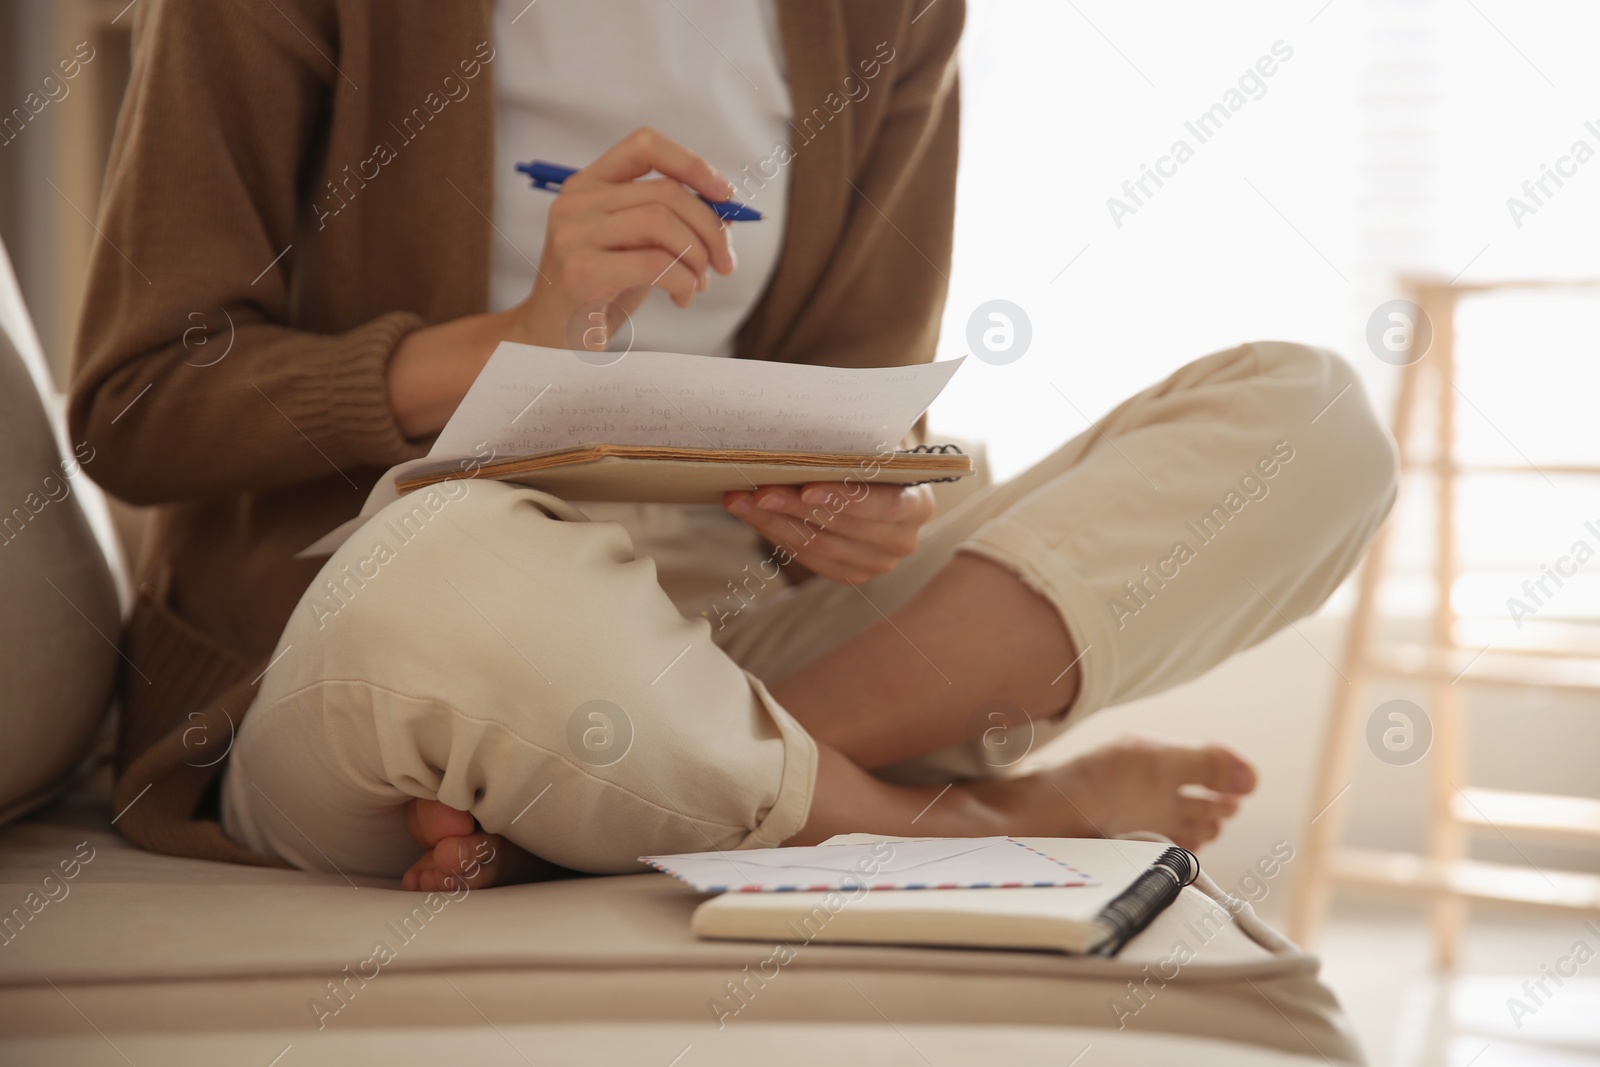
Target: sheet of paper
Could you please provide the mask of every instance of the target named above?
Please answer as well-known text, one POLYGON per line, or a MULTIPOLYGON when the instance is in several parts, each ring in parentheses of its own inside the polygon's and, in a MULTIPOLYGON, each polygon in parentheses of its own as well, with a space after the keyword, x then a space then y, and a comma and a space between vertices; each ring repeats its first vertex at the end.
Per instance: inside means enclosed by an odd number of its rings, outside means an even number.
POLYGON ((499 346, 436 441, 433 452, 444 458, 469 455, 484 443, 506 457, 593 444, 659 445, 682 448, 872 452, 897 445, 947 383, 961 360, 896 368, 847 369, 658 352, 632 352, 607 367, 591 365, 571 351, 508 343, 499 346))
POLYGON ((658 445, 676 448, 875 452, 898 444, 955 373, 962 359, 898 368, 849 369, 655 352, 630 352, 611 365, 595 366, 571 351, 502 342, 490 358, 426 457, 393 468, 378 481, 359 515, 296 555, 298 559, 330 554, 368 518, 399 497, 394 485, 398 477, 554 450, 596 444, 658 445))
POLYGON ((1092 876, 1010 838, 925 839, 640 857, 642 861, 704 892, 777 892, 880 889, 941 889, 1080 886, 1099 884, 1092 876))

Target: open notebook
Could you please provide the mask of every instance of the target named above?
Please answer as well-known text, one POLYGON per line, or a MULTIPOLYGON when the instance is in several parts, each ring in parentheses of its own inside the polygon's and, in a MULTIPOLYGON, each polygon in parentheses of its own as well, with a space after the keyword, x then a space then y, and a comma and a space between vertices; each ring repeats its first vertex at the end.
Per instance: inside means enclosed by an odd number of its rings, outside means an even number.
POLYGON ((724 492, 768 485, 847 481, 852 485, 903 484, 960 479, 973 473, 972 460, 950 445, 896 450, 962 363, 957 360, 903 367, 841 368, 654 352, 624 352, 600 366, 571 351, 504 342, 496 349, 426 456, 392 468, 380 479, 357 517, 301 552, 301 557, 330 554, 366 520, 402 495, 451 479, 488 478, 525 484, 576 501, 720 504, 724 492))
MULTIPOLYGON (((1186 850, 1165 843, 1123 840, 1022 838, 1019 842, 1076 870, 1091 873, 1099 883, 1048 887, 894 890, 837 889, 831 892, 725 892, 699 905, 692 920, 693 933, 704 938, 795 942, 856 943, 1050 950, 1074 954, 1112 955, 1163 911, 1198 874, 1198 861, 1186 850)), ((853 844, 883 840, 867 835, 849 835, 832 841, 853 844)))

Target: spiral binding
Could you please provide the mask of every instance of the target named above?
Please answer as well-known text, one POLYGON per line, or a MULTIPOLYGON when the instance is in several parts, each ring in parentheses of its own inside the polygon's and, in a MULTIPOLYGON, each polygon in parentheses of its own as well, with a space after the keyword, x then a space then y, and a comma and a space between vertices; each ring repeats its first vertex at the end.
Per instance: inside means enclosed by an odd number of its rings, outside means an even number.
POLYGON ((1122 893, 1104 907, 1094 924, 1107 932, 1110 937, 1090 954, 1098 956, 1115 956, 1124 945, 1153 921, 1157 915, 1176 900, 1182 889, 1195 881, 1199 872, 1198 860, 1193 853, 1179 846, 1171 846, 1122 893))
MULTIPOLYGON (((911 449, 905 450, 898 450, 900 454, 963 454, 963 450, 958 446, 952 443, 933 445, 921 444, 911 449)), ((910 484, 916 485, 955 482, 961 479, 957 477, 941 477, 928 479, 910 484)))

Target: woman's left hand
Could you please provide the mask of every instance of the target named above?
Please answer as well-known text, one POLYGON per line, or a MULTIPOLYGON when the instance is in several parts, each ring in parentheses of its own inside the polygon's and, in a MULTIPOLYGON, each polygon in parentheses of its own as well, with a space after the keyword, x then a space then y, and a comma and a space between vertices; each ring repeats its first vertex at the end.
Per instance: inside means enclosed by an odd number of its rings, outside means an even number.
POLYGON ((724 494, 724 506, 780 550, 779 563, 794 561, 815 574, 852 585, 888 572, 918 547, 921 529, 934 512, 934 497, 930 487, 833 483, 811 483, 801 486, 765 486, 752 491, 731 491, 724 494))

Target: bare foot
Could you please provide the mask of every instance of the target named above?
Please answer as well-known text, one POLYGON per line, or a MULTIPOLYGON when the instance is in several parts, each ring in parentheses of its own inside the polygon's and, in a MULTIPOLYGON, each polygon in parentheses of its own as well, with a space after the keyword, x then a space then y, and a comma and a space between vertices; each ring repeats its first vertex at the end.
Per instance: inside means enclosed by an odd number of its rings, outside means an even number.
POLYGON ((412 836, 426 851, 402 877, 402 889, 426 892, 451 892, 462 886, 475 889, 564 877, 565 871, 521 849, 503 837, 481 831, 470 813, 450 807, 436 800, 416 798, 407 804, 407 825, 412 836))
POLYGON ((1024 778, 972 784, 974 790, 1007 815, 1011 833, 1045 836, 1113 836, 1137 830, 1159 833, 1193 850, 1219 836, 1223 822, 1236 813, 1241 797, 1255 790, 1257 777, 1251 765, 1226 745, 1174 741, 1154 736, 1133 734, 1123 737, 1056 767, 1024 778))

